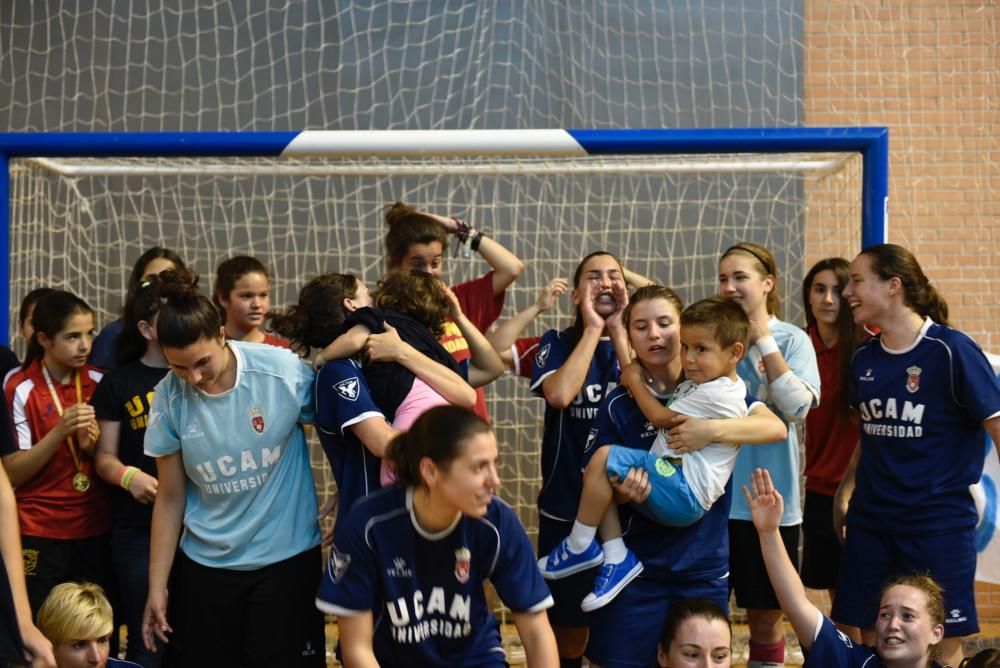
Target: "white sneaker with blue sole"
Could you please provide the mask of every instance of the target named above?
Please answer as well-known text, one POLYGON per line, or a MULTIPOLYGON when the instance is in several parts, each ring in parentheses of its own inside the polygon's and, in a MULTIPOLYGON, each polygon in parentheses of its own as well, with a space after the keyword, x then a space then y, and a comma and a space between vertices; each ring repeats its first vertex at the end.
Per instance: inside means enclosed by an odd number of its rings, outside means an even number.
POLYGON ((596 540, 592 540, 590 544, 582 553, 574 553, 569 550, 568 539, 563 539, 550 553, 549 555, 538 560, 538 566, 544 578, 551 580, 561 579, 601 564, 604 558, 603 552, 596 540))
POLYGON ((628 550, 624 561, 617 564, 602 564, 595 582, 594 590, 584 598, 581 604, 581 609, 586 612, 595 610, 608 604, 633 580, 643 571, 643 565, 632 551, 628 550))

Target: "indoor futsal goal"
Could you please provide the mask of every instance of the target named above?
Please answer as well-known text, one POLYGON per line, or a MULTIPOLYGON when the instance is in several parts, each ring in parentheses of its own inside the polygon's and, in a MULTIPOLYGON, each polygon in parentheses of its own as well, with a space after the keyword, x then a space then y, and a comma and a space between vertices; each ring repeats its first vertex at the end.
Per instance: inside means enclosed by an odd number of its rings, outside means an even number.
MULTIPOLYGON (((801 323, 800 282, 808 263, 827 255, 853 256, 862 246, 884 240, 889 136, 885 128, 782 128, 739 130, 587 130, 237 133, 0 134, 0 197, 8 202, 0 214, 0 276, 10 286, 1 296, 2 333, 14 338, 18 302, 29 290, 45 284, 78 293, 95 308, 99 327, 118 317, 130 267, 143 250, 156 244, 174 249, 201 274, 202 290, 209 290, 217 263, 236 254, 256 255, 271 270, 272 309, 288 306, 309 278, 326 271, 351 272, 374 284, 383 271, 384 210, 399 199, 427 211, 464 218, 525 260, 526 271, 508 291, 504 318, 529 305, 548 279, 571 276, 581 257, 600 248, 617 254, 629 269, 675 288, 686 304, 715 292, 718 256, 730 245, 747 239, 767 246, 777 256, 785 319, 801 323)), ((534 500, 538 491, 542 402, 528 393, 526 380, 505 376, 486 389, 501 448, 502 496, 514 506, 531 535, 538 530, 534 500)), ((486 272, 486 263, 451 246, 446 275, 452 284, 486 272)), ((525 332, 535 334, 571 323, 573 304, 565 296, 525 332)), ((333 489, 327 465, 317 453, 315 464, 324 495, 333 489)))

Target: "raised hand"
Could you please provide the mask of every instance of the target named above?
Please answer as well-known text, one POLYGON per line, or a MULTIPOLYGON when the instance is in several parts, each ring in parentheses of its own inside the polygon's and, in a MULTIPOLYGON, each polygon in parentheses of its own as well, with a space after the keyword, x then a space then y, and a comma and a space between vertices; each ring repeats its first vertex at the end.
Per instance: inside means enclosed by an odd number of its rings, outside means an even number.
POLYGON ((751 476, 751 490, 746 485, 742 486, 743 492, 749 504, 753 523, 759 533, 777 532, 783 513, 783 498, 774 486, 769 473, 766 469, 757 468, 751 476))

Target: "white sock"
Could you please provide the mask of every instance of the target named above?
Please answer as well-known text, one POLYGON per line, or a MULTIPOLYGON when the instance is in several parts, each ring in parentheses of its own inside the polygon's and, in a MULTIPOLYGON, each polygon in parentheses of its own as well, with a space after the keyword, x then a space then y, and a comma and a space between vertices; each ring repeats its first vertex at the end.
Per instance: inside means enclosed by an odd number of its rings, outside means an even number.
POLYGON ((569 549, 572 553, 579 554, 584 552, 596 536, 597 526, 590 526, 583 524, 577 520, 574 523, 567 540, 569 549))
POLYGON ((602 548, 604 555, 604 560, 606 564, 614 565, 623 562, 627 555, 627 548, 622 538, 618 537, 610 540, 602 544, 602 548))

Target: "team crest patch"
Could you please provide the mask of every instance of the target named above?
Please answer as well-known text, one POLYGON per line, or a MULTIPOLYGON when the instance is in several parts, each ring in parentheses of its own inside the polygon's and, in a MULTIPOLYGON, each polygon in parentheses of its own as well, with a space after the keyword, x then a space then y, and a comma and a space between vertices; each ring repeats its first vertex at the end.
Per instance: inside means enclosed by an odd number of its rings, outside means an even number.
POLYGON ((39 551, 35 549, 23 549, 22 552, 24 576, 37 575, 37 570, 39 551))
POLYGON ((467 548, 463 547, 455 550, 456 563, 455 566, 455 576, 458 582, 464 584, 469 581, 470 573, 471 551, 467 548))
POLYGON ((671 477, 676 473, 676 469, 670 462, 663 458, 660 458, 656 460, 654 467, 657 473, 663 477, 671 477))
POLYGON ((907 373, 906 390, 911 393, 915 393, 919 390, 920 380, 920 374, 922 373, 922 369, 915 365, 906 369, 907 373))
POLYGON ((329 559, 330 572, 334 582, 339 583, 349 567, 351 559, 350 555, 340 552, 334 544, 331 548, 329 559))
POLYGON ((334 390, 343 398, 350 401, 356 401, 358 394, 358 388, 359 382, 357 377, 353 377, 337 383, 333 386, 334 390))
POLYGON ((251 424, 254 430, 259 434, 265 433, 265 423, 262 409, 258 407, 251 408, 249 412, 251 420, 251 424))
POLYGON ((535 363, 537 367, 544 367, 547 361, 550 352, 551 344, 547 344, 540 348, 536 354, 535 363))

